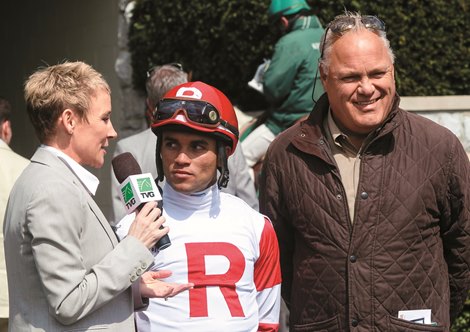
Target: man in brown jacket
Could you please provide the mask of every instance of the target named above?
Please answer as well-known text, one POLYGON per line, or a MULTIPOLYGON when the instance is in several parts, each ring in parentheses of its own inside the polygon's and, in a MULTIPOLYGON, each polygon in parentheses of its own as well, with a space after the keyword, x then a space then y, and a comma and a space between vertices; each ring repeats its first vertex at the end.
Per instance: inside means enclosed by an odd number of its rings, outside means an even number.
POLYGON ((283 297, 290 309, 290 331, 449 331, 451 323, 461 310, 470 286, 470 168, 467 156, 460 142, 450 131, 429 120, 398 108, 400 99, 395 90, 394 56, 386 36, 384 22, 373 16, 347 13, 334 19, 327 27, 321 46, 320 74, 326 93, 318 101, 309 119, 285 131, 270 146, 264 165, 261 185, 260 208, 273 222, 280 242, 283 297))

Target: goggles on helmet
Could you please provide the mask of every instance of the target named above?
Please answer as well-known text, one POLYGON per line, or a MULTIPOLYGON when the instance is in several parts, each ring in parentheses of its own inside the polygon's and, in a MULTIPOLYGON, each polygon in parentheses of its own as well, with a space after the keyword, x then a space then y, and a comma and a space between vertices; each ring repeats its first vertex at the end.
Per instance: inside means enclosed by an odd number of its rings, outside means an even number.
POLYGON ((221 125, 229 130, 238 137, 239 134, 238 129, 220 117, 219 111, 212 105, 204 101, 188 100, 165 99, 158 102, 154 116, 155 121, 161 121, 175 118, 178 114, 183 113, 188 121, 203 127, 212 128, 216 128, 221 125))

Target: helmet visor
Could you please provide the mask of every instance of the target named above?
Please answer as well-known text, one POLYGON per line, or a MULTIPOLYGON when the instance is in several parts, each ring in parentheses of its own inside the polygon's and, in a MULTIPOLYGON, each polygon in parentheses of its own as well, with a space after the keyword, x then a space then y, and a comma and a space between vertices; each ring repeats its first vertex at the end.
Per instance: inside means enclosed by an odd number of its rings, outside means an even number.
POLYGON ((179 114, 184 114, 186 120, 203 127, 211 128, 215 128, 221 125, 230 131, 238 137, 238 129, 231 125, 220 117, 220 114, 214 106, 204 101, 185 100, 165 99, 160 101, 156 108, 154 115, 154 118, 156 122, 174 118, 179 114))

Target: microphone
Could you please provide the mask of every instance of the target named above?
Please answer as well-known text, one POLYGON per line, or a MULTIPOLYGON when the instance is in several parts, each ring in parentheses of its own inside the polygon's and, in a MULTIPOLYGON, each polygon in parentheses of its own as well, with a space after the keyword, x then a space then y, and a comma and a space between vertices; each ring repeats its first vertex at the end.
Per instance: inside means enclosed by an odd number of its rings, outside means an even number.
MULTIPOLYGON (((162 210, 163 204, 161 195, 151 174, 147 173, 142 174, 141 168, 131 153, 125 152, 114 157, 112 161, 112 165, 114 173, 120 185, 119 192, 121 200, 125 204, 126 213, 129 214, 136 210, 140 210, 146 202, 156 201, 158 208, 162 210)), ((155 244, 155 248, 162 250, 170 246, 171 242, 167 233, 155 244)))

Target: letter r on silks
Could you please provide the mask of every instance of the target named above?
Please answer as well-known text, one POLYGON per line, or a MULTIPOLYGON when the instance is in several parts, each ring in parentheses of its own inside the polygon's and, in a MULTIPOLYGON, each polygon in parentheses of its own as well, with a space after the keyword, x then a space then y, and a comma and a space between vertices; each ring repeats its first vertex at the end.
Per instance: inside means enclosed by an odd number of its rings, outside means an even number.
POLYGON ((190 317, 208 317, 207 286, 219 287, 222 294, 233 317, 245 317, 236 289, 236 283, 242 278, 245 268, 245 259, 242 252, 234 244, 223 242, 204 242, 200 243, 185 243, 188 262, 188 282, 195 284, 195 287, 189 291, 190 313, 190 317), (228 260, 229 264, 228 270, 222 274, 211 274, 206 269, 206 256, 223 256, 228 260))

